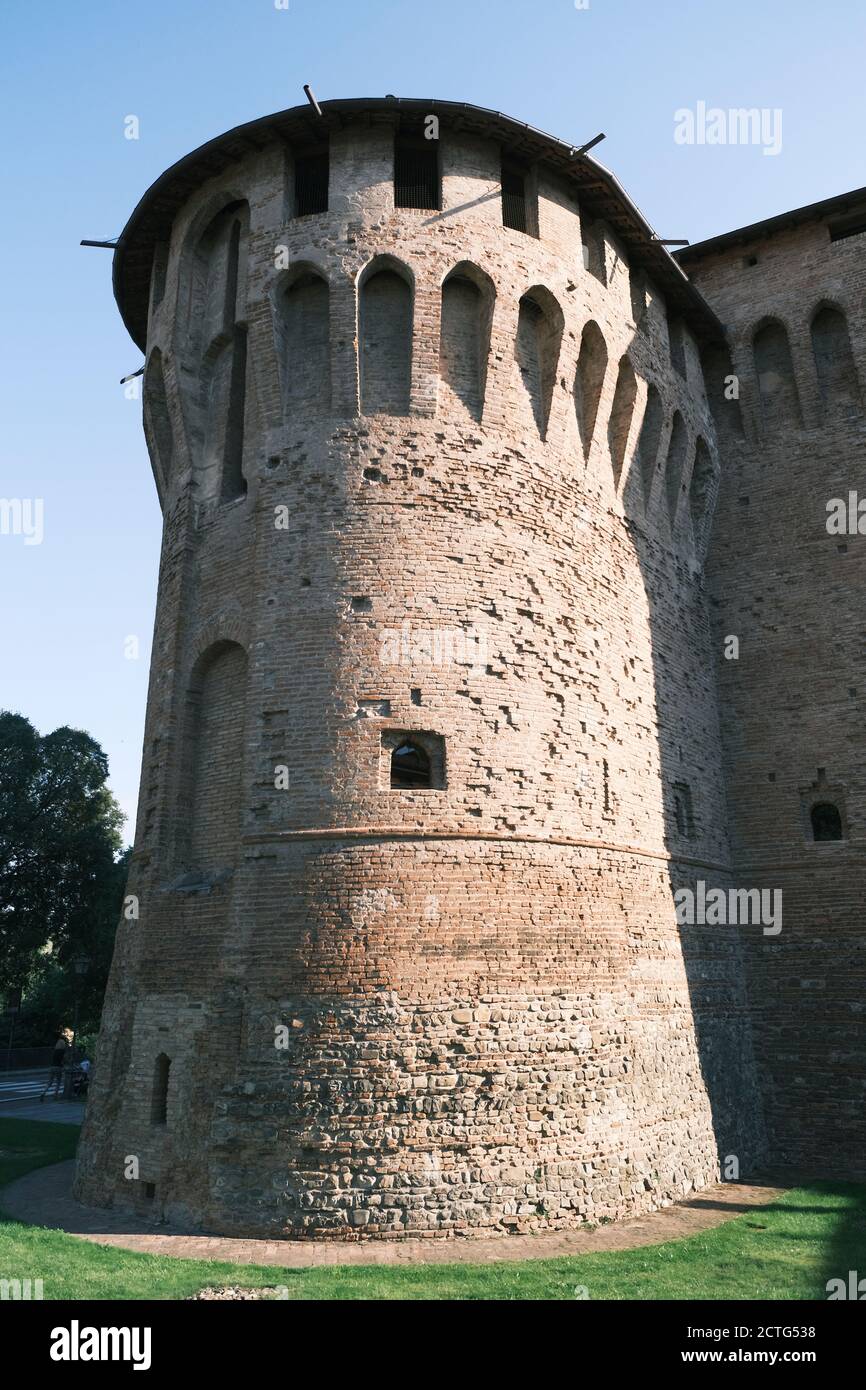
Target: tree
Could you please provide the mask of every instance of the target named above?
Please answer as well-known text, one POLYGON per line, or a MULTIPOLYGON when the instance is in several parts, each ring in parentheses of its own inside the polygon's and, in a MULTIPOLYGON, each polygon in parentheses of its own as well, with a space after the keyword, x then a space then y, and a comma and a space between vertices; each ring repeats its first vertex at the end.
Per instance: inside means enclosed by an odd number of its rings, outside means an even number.
POLYGON ((62 727, 42 737, 20 714, 0 711, 0 990, 24 986, 28 993, 39 984, 43 993, 53 978, 57 987, 71 975, 73 958, 86 955, 93 963, 83 986, 101 996, 109 966, 114 932, 122 901, 127 855, 120 857, 123 815, 106 785, 108 761, 100 745, 85 732, 62 727))

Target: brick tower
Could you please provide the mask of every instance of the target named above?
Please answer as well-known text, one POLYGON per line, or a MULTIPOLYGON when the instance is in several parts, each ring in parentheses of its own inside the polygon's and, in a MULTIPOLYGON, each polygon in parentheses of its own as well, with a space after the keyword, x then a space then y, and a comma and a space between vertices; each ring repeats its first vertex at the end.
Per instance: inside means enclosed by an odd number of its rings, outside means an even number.
POLYGON ((144 196, 117 244, 114 287, 125 324, 146 355, 144 415, 164 529, 135 853, 128 891, 139 911, 119 928, 77 1178, 78 1196, 222 1231, 339 1238, 465 1235, 562 1227, 645 1211, 713 1181, 727 1153, 746 1169, 760 1156, 761 1132, 737 934, 676 923, 673 894, 679 886, 730 881, 714 658, 701 568, 719 479, 718 449, 698 354, 723 345, 721 326, 611 175, 589 156, 508 118, 467 105, 384 98, 293 109, 229 132, 173 166, 144 196))
POLYGON ((726 776, 737 881, 782 895, 784 928, 770 939, 747 939, 749 988, 771 1156, 775 1162, 817 1173, 850 1177, 866 1174, 866 975, 863 733, 864 700, 862 596, 866 587, 866 523, 863 480, 866 247, 866 191, 862 188, 689 247, 680 261, 725 322, 731 350, 727 365, 712 351, 706 365, 711 399, 717 402, 724 477, 708 569, 721 651, 726 634, 739 640, 738 656, 719 662, 726 776), (723 402, 721 372, 739 380, 739 405, 723 402))

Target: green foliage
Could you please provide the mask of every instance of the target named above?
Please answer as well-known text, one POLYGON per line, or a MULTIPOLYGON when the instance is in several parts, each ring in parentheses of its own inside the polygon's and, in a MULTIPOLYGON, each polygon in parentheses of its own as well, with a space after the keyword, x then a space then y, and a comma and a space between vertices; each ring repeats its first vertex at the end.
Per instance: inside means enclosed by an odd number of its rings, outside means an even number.
POLYGON ((16 1043, 23 1045, 51 1043, 56 1025, 70 1022, 73 992, 78 991, 88 1025, 94 1026, 107 976, 126 872, 126 855, 120 855, 123 816, 106 785, 109 763, 101 747, 86 733, 62 726, 44 737, 20 714, 0 711, 0 992, 24 988, 26 1005, 16 1025, 16 1043), (87 975, 76 980, 72 962, 81 955, 91 961, 87 975))

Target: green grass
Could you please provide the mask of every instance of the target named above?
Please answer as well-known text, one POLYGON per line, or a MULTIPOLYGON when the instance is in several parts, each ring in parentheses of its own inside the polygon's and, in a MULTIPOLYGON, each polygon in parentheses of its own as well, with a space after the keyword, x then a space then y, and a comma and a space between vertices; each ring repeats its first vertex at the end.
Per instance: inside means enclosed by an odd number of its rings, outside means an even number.
MULTIPOLYGON (((58 1232, 16 1223, 0 1216, 0 1278, 43 1278, 45 1299, 180 1299, 207 1285, 282 1286, 291 1299, 441 1300, 574 1299, 582 1285, 592 1299, 644 1300, 665 1299, 826 1299, 826 1281, 855 1269, 866 1275, 866 1186, 824 1182, 789 1190, 780 1201, 748 1211, 710 1232, 654 1247, 534 1261, 423 1265, 408 1267, 344 1266, 299 1270, 151 1256, 95 1245, 58 1232)), ((0 1186, 32 1169, 73 1156, 78 1135, 75 1127, 5 1119, 0 1122, 0 1186)))

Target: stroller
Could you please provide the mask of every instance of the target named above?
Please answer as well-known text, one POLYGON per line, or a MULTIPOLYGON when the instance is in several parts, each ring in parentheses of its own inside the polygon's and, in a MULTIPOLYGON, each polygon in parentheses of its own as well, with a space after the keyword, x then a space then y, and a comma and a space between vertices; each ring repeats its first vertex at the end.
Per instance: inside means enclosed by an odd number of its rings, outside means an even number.
POLYGON ((88 1089, 89 1079, 89 1067, 83 1067, 80 1063, 76 1063, 73 1069, 71 1088, 71 1094, 76 1098, 82 1100, 86 1098, 88 1089))

